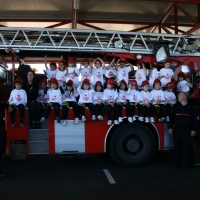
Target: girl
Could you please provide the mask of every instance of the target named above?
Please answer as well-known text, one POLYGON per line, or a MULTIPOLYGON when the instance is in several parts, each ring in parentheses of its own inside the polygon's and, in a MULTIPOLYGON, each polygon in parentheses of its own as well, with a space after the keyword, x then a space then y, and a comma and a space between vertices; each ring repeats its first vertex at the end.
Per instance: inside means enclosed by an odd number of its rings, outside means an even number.
POLYGON ((56 74, 56 79, 57 79, 60 86, 64 89, 65 87, 66 71, 66 62, 64 60, 60 60, 58 63, 59 68, 58 66, 58 72, 56 74))
POLYGON ((76 89, 79 85, 79 71, 77 67, 76 66, 76 61, 73 57, 69 57, 68 60, 68 67, 66 71, 66 82, 68 82, 68 80, 72 80, 74 85, 75 85, 76 89))
POLYGON ((136 119, 136 108, 138 108, 138 112, 140 113, 140 106, 139 101, 141 100, 140 93, 137 89, 137 81, 135 80, 131 80, 129 83, 129 88, 127 92, 128 95, 127 98, 129 102, 127 108, 127 113, 128 121, 131 122, 135 121, 136 119))
POLYGON ((166 90, 164 92, 165 99, 166 101, 166 121, 169 122, 170 120, 169 116, 170 116, 174 105, 176 102, 176 97, 174 93, 173 94, 174 87, 175 87, 173 82, 168 82, 166 86, 166 90))
POLYGON ((95 85, 95 93, 94 91, 93 96, 94 105, 96 112, 98 121, 99 120, 103 120, 104 104, 104 102, 102 98, 103 96, 103 87, 101 82, 99 81, 97 81, 95 85))
POLYGON ((178 92, 189 92, 190 90, 191 87, 192 89, 192 84, 186 81, 186 77, 184 73, 181 71, 176 75, 178 76, 177 91, 178 92))
POLYGON ((78 93, 76 89, 75 85, 74 85, 72 80, 68 80, 68 82, 66 82, 66 90, 64 91, 62 107, 63 115, 63 126, 67 124, 67 116, 69 107, 72 107, 73 109, 74 114, 75 118, 75 124, 78 124, 79 122, 79 118, 78 120, 79 114, 79 110, 78 105, 76 101, 76 97, 78 97, 78 93))
POLYGON ((48 97, 48 99, 46 107, 43 114, 40 122, 46 121, 44 120, 47 119, 52 107, 54 108, 55 116, 58 123, 60 123, 60 107, 62 104, 62 96, 64 93, 64 91, 62 87, 59 87, 57 79, 53 78, 51 78, 49 82, 50 86, 50 88, 47 88, 47 92, 45 90, 45 94, 47 93, 48 97))
POLYGON ((151 69, 149 77, 149 82, 150 90, 154 89, 153 88, 154 80, 158 78, 158 73, 157 69, 154 65, 150 63, 150 67, 151 69))
POLYGON ((82 120, 83 122, 86 121, 85 114, 85 108, 88 107, 89 107, 91 115, 92 115, 92 120, 96 120, 94 109, 93 99, 92 96, 94 92, 94 90, 91 83, 90 82, 88 78, 85 78, 82 83, 81 86, 79 86, 77 90, 79 94, 80 97, 78 103, 80 107, 80 113, 82 117, 82 120))
POLYGON ((161 88, 161 83, 159 79, 157 79, 154 81, 153 88, 155 88, 151 91, 152 101, 152 105, 153 105, 155 110, 158 115, 158 121, 161 122, 165 121, 164 115, 165 109, 165 99, 163 90, 159 89, 161 88))
POLYGON ((81 65, 82 65, 79 70, 81 75, 81 80, 82 82, 85 78, 89 79, 90 84, 91 83, 92 69, 93 68, 89 67, 90 62, 89 61, 87 58, 84 58, 82 61, 81 65), (82 67, 83 65, 83 69, 82 67))
POLYGON ((113 79, 108 79, 107 84, 107 89, 104 90, 103 95, 103 100, 105 101, 107 110, 108 117, 108 121, 107 125, 111 125, 112 123, 112 112, 114 108, 114 124, 119 124, 117 116, 117 109, 116 102, 118 95, 117 93, 113 88, 116 83, 115 82, 113 79))

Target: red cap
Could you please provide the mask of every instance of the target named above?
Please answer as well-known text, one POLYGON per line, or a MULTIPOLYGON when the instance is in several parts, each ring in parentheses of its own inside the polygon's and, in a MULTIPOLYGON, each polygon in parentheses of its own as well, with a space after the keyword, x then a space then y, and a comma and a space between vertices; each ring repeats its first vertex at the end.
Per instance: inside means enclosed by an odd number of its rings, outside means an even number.
POLYGON ((181 71, 180 72, 179 71, 177 75, 179 76, 182 76, 184 80, 186 79, 186 75, 181 71))
POLYGON ((47 84, 47 80, 45 79, 43 79, 39 81, 39 87, 41 87, 41 83, 43 83, 43 81, 46 85, 47 84))
POLYGON ((97 81, 95 85, 97 86, 101 86, 102 88, 102 84, 101 81, 97 81))
POLYGON ((172 61, 170 59, 166 59, 164 63, 172 63, 172 61))
POLYGON ((142 83, 142 87, 146 85, 150 85, 149 84, 148 80, 144 80, 142 83))
POLYGON ((19 84, 23 85, 23 81, 21 77, 19 77, 15 79, 15 83, 21 83, 19 84))
POLYGON ((51 78, 49 81, 49 83, 56 83, 58 86, 58 82, 56 78, 51 78))
POLYGON ((82 66, 84 62, 87 62, 89 64, 90 63, 88 59, 88 58, 85 57, 82 61, 81 64, 82 62, 82 66))
POLYGON ((169 82, 166 84, 166 88, 167 88, 170 89, 168 88, 174 89, 175 87, 174 82, 169 82))
POLYGON ((137 81, 135 80, 131 80, 128 82, 132 85, 138 86, 137 85, 137 81))
POLYGON ((100 62, 100 66, 102 66, 102 64, 101 60, 97 59, 95 60, 95 64, 98 62, 100 62))
POLYGON ((51 62, 50 61, 49 66, 52 65, 54 65, 57 69, 57 66, 55 62, 51 62))
POLYGON ((70 78, 66 83, 66 85, 72 85, 73 83, 73 82, 70 78))
POLYGON ((108 78, 107 85, 111 85, 114 86, 116 84, 114 80, 110 78, 109 80, 108 78))
POLYGON ((90 84, 90 82, 88 78, 85 78, 83 81, 83 83, 87 83, 90 84))
POLYGON ((119 82, 122 83, 126 84, 125 80, 123 79, 119 82))
POLYGON ((126 58, 124 57, 120 57, 120 61, 126 62, 126 58))
POLYGON ((68 57, 68 63, 75 63, 76 62, 74 58, 75 57, 68 57))
POLYGON ((153 84, 153 88, 157 82, 158 83, 161 85, 161 81, 159 79, 155 79, 153 84))

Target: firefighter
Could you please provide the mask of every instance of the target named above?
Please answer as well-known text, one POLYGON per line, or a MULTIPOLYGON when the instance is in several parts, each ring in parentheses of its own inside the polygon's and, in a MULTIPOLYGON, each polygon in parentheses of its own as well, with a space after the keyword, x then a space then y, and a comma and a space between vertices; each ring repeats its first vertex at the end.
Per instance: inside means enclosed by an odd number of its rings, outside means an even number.
POLYGON ((182 145, 183 143, 184 147, 186 154, 186 160, 188 167, 192 170, 194 170, 194 163, 193 142, 193 137, 195 136, 198 126, 198 117, 196 109, 193 104, 188 103, 188 93, 180 92, 178 95, 178 103, 174 105, 173 111, 172 112, 170 116, 170 120, 168 124, 169 132, 170 135, 173 135, 174 147, 174 169, 180 168, 181 166, 181 161, 182 145), (172 128, 174 124, 174 128, 172 130, 172 128))

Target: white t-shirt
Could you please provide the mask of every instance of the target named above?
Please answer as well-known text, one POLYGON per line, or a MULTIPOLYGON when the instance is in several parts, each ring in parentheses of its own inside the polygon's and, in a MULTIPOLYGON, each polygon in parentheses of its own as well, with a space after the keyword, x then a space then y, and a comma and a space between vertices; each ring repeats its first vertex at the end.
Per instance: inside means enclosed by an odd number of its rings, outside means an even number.
POLYGON ((49 80, 52 78, 56 78, 56 75, 59 70, 58 69, 54 70, 52 70, 48 68, 45 70, 44 70, 46 73, 48 77, 48 81, 49 80))
POLYGON ((65 81, 66 78, 65 73, 66 75, 66 70, 62 71, 59 70, 56 74, 56 78, 60 84, 60 86, 64 87, 64 84, 61 82, 59 81, 65 81))
POLYGON ((56 103, 60 103, 58 104, 62 105, 62 96, 61 92, 59 88, 55 89, 55 90, 51 88, 49 88, 47 92, 48 97, 48 101, 46 102, 51 103, 49 102, 56 103))
POLYGON ((112 67, 108 68, 110 69, 104 69, 104 73, 106 78, 108 78, 108 79, 113 77, 112 72, 114 75, 118 75, 117 74, 116 70, 112 67))
POLYGON ((17 90, 19 89, 15 89, 13 90, 12 90, 8 101, 10 105, 13 104, 17 105, 21 104, 25 105, 27 102, 27 95, 25 91, 26 90, 21 89, 17 90))
POLYGON ((118 95, 117 102, 121 102, 122 103, 126 101, 127 99, 127 91, 121 90, 119 90, 118 95))
POLYGON ((149 85, 152 89, 154 81, 154 80, 158 78, 158 72, 156 68, 155 68, 150 72, 149 81, 149 85))
POLYGON ((164 77, 160 79, 161 83, 161 86, 164 87, 165 87, 168 82, 171 82, 171 78, 174 74, 172 70, 173 69, 167 68, 162 68, 159 73, 159 77, 164 76, 164 77))
POLYGON ((93 103, 93 96, 94 90, 93 89, 89 90, 87 90, 81 89, 80 85, 77 90, 79 94, 80 98, 79 99, 78 104, 85 103, 93 103))
POLYGON ((45 94, 44 93, 44 89, 39 89, 38 92, 38 96, 36 100, 38 102, 42 103, 46 103, 47 99, 47 95, 45 94))
POLYGON ((92 77, 93 81, 93 85, 95 85, 97 81, 100 81, 102 84, 103 86, 104 80, 103 79, 104 69, 100 68, 93 68, 92 74, 93 78, 92 77))
POLYGON ((72 101, 76 102, 76 97, 78 97, 78 93, 74 94, 74 92, 66 90, 64 92, 63 98, 64 97, 63 103, 64 102, 68 102, 72 101))
POLYGON ((118 67, 117 76, 117 82, 119 82, 124 79, 127 85, 128 85, 129 72, 131 71, 131 67, 129 66, 127 67, 122 67, 124 68, 118 67))
POLYGON ((103 92, 99 92, 95 91, 93 94, 93 100, 95 105, 97 103, 95 102, 101 103, 105 102, 103 100, 103 92))
POLYGON ((143 81, 146 80, 146 76, 144 70, 145 69, 138 69, 135 74, 135 78, 137 82, 138 86, 141 86, 143 81))
POLYGON ((177 85, 177 92, 189 92, 190 90, 189 86, 187 85, 187 81, 185 80, 181 80, 183 81, 179 81, 177 85))
MULTIPOLYGON (((165 98, 163 90, 155 90, 155 89, 151 91, 151 95, 153 100, 158 101, 158 100, 161 101, 160 104, 165 104, 165 98)), ((152 102, 152 104, 155 104, 155 102, 152 102)))
POLYGON ((140 90, 141 102, 140 101, 141 105, 143 102, 147 103, 151 103, 149 102, 152 101, 152 97, 150 92, 148 91, 146 91, 146 92, 142 90, 141 92, 140 90))
POLYGON ((66 82, 69 82, 67 81, 72 80, 75 86, 78 87, 79 85, 79 71, 77 67, 73 68, 74 67, 68 67, 68 73, 66 77, 66 82), (77 75, 78 73, 78 76, 75 76, 74 72, 74 70, 77 75))
POLYGON ((170 103, 175 104, 176 102, 176 97, 174 93, 172 92, 164 91, 164 95, 166 100, 170 101, 170 103))
POLYGON ((107 88, 106 88, 103 93, 103 100, 107 101, 112 102, 118 97, 118 93, 113 89, 111 90, 107 88))
POLYGON ((88 78, 90 81, 91 83, 91 78, 92 74, 90 73, 90 69, 88 68, 82 68, 80 73, 81 75, 81 81, 82 81, 86 78, 88 78))
POLYGON ((138 103, 141 99, 140 92, 138 90, 132 89, 134 90, 129 90, 129 93, 127 98, 129 101, 130 102, 138 103))

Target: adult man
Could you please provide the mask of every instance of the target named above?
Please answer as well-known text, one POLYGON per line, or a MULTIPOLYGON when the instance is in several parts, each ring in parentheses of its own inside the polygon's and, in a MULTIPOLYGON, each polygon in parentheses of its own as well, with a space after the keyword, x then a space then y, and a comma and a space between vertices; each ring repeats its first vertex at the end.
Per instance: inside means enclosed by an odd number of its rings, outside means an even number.
POLYGON ((181 167, 181 163, 182 143, 183 143, 186 154, 186 160, 187 164, 190 169, 194 170, 194 163, 193 142, 193 137, 195 136, 198 126, 198 117, 196 109, 193 104, 188 103, 187 98, 188 93, 180 92, 178 95, 178 103, 174 105, 173 110, 170 117, 170 121, 168 125, 170 135, 173 135, 174 147, 174 169, 179 168, 181 167), (174 129, 172 129, 172 128, 174 124, 174 129))

